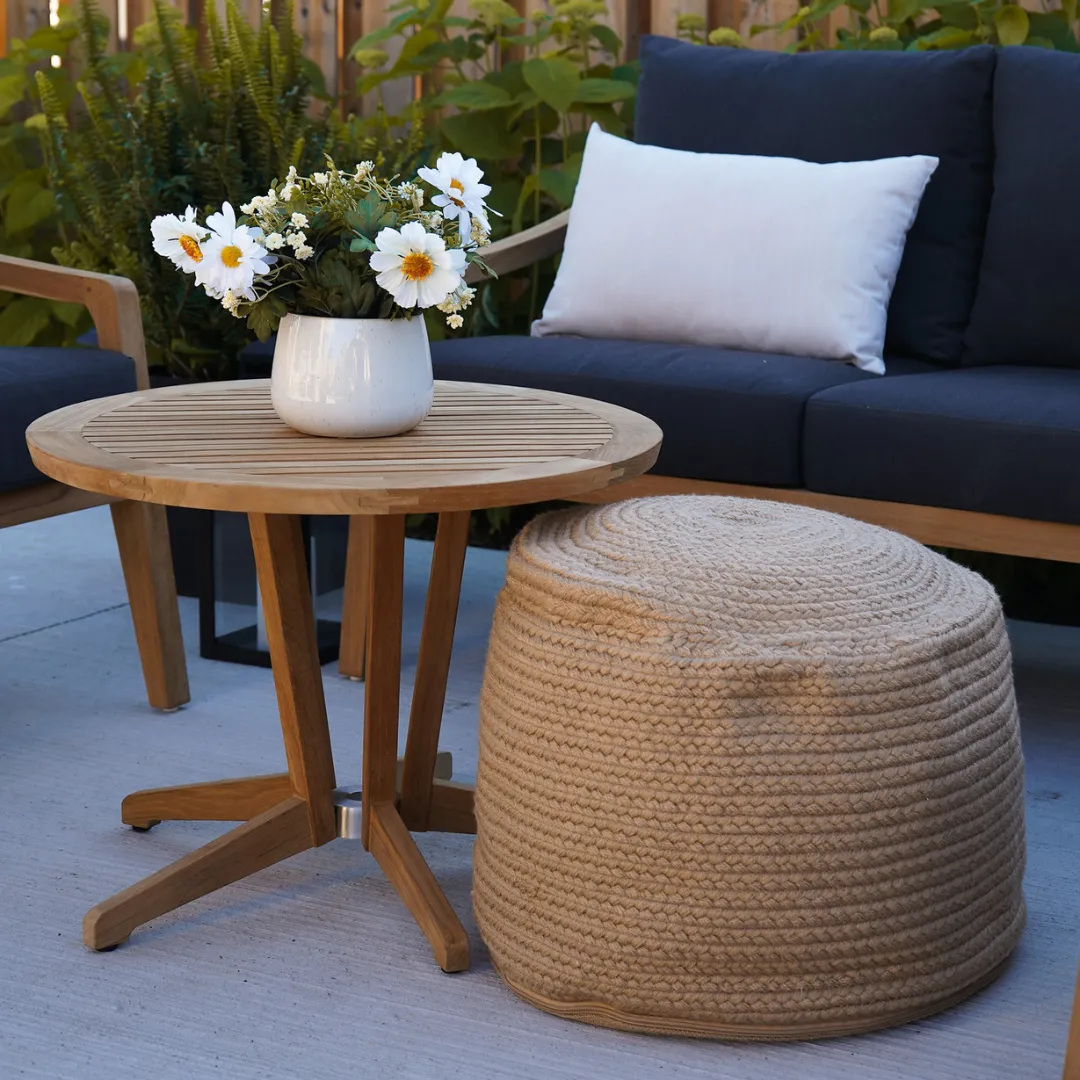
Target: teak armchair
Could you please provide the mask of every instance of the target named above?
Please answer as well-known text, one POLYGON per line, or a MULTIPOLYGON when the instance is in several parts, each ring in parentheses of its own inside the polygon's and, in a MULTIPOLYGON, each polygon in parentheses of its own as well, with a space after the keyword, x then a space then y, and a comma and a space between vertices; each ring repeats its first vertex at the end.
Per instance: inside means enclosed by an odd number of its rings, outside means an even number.
MULTIPOLYGON (((110 504, 149 702, 153 707, 170 711, 189 701, 189 690, 165 510, 162 506, 116 499, 78 490, 44 478, 40 483, 0 494, 0 529, 106 503, 110 504)), ((86 306, 95 325, 100 348, 130 356, 134 366, 137 388, 149 387, 145 345, 137 289, 128 279, 34 262, 0 255, 0 290, 86 306)))

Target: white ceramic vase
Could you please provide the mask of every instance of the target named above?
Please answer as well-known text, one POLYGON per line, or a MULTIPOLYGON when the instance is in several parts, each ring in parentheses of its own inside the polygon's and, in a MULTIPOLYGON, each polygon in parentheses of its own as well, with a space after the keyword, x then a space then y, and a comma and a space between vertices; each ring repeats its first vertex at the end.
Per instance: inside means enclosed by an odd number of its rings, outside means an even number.
POLYGON ((273 361, 271 387, 273 409, 288 426, 312 435, 351 438, 383 437, 401 433, 416 427, 428 414, 433 400, 433 374, 424 318, 418 314, 410 319, 351 319, 288 314, 280 321, 273 361))

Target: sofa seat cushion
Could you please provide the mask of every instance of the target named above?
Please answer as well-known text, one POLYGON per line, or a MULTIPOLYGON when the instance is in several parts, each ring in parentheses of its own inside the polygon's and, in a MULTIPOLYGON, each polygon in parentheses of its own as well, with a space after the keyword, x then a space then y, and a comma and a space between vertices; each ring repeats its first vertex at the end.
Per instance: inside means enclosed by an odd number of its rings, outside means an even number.
MULTIPOLYGON (((832 361, 701 347, 600 339, 499 336, 449 340, 432 345, 435 378, 516 385, 592 397, 638 411, 660 424, 665 436, 655 472, 679 477, 764 485, 797 486, 802 483, 800 448, 804 405, 811 395, 828 387, 880 378, 832 361)), ((927 364, 886 361, 894 371, 927 370, 927 364)))
POLYGON ((1076 102, 1080 96, 1080 55, 1041 49, 1007 48, 999 56, 994 95, 994 128, 996 147, 993 196, 988 220, 984 256, 976 299, 966 337, 964 363, 1080 367, 1080 336, 1077 319, 1076 271, 1080 240, 1080 219, 1055 194, 1072 191, 1080 174, 1080 119, 1074 110, 1051 107, 1051 102, 1076 102))
POLYGON ((816 394, 807 405, 804 438, 805 486, 819 492, 1080 524, 1080 371, 1002 366, 943 371, 834 387, 816 394))
MULTIPOLYGON (((642 75, 636 107, 636 141, 696 152, 792 157, 821 164, 927 154, 941 159, 910 231, 889 308, 887 349, 894 353, 959 364, 963 336, 974 299, 991 196, 993 163, 992 92, 995 52, 989 47, 915 53, 835 51, 788 55, 764 51, 701 47, 664 38, 647 38, 642 49, 642 75)), ((1042 116, 1057 115, 1043 99, 1042 116)))
POLYGON ((25 431, 31 422, 50 411, 85 400, 136 390, 134 363, 121 353, 93 349, 52 347, 1 347, 0 352, 0 491, 9 491, 34 485, 47 479, 33 466, 25 439, 25 431))

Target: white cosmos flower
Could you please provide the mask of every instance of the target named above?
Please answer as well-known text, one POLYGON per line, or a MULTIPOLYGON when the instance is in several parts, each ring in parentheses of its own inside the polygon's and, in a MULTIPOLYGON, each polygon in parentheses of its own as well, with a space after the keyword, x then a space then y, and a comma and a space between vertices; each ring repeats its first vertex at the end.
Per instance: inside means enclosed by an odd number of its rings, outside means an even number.
POLYGON ((377 273, 377 284, 391 294, 398 305, 404 308, 428 308, 440 303, 460 285, 465 259, 464 252, 447 250, 442 238, 426 231, 418 222, 409 222, 400 231, 389 228, 381 230, 375 240, 377 251, 370 256, 370 265, 377 273))
POLYGON ((209 234, 209 230, 195 221, 195 209, 188 205, 183 218, 173 214, 157 216, 151 223, 154 252, 168 258, 181 270, 188 273, 195 273, 204 257, 202 242, 209 234))
POLYGON ((196 272, 196 282, 204 287, 209 295, 221 299, 229 292, 249 300, 255 300, 253 285, 255 277, 269 272, 272 257, 257 239, 262 239, 262 231, 256 228, 238 227, 232 206, 225 201, 220 212, 210 216, 207 222, 212 233, 203 246, 204 257, 196 272))
POLYGON ((435 169, 423 167, 418 170, 418 175, 441 192, 432 198, 432 204, 442 208, 444 217, 449 220, 457 219, 462 242, 468 244, 471 239, 473 217, 485 234, 490 231, 484 197, 490 193, 491 187, 480 182, 484 174, 473 158, 464 159, 460 153, 443 153, 437 161, 435 169))

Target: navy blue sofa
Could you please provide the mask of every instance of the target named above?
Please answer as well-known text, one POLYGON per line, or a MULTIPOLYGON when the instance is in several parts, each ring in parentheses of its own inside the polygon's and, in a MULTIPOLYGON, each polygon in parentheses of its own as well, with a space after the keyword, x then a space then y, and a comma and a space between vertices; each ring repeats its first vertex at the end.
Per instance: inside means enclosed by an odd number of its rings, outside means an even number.
MULTIPOLYGON (((661 37, 644 42, 635 134, 636 141, 687 150, 788 156, 823 162, 923 153, 941 158, 909 237, 889 311, 885 376, 870 375, 837 361, 643 342, 502 336, 448 340, 432 346, 438 378, 518 384, 596 397, 638 410, 661 424, 666 439, 654 473, 611 490, 610 497, 678 491, 729 492, 822 506, 905 531, 925 542, 1080 562, 1080 303, 1075 282, 1080 270, 1080 224, 1066 197, 1080 175, 1080 125, 1068 103, 1080 96, 1080 56, 1039 49, 978 47, 958 52, 777 54, 694 46, 661 37)), ((493 268, 505 273, 560 250, 565 216, 488 248, 493 268)))

